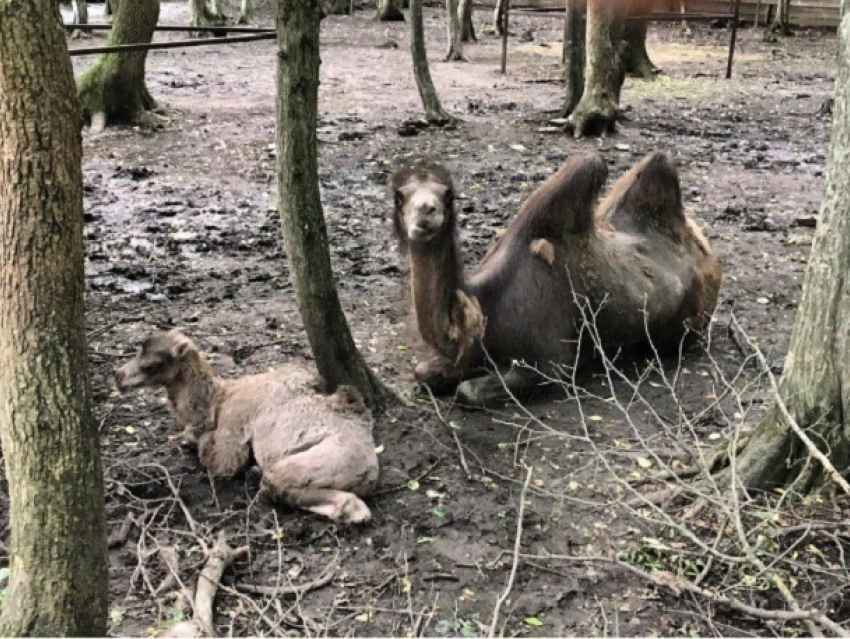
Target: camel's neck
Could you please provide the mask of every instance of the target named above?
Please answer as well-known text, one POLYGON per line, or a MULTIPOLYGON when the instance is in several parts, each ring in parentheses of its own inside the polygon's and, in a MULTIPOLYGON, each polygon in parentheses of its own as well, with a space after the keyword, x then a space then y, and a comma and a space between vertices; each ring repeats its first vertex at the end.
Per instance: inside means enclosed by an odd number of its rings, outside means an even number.
POLYGON ((438 238, 424 246, 411 246, 409 256, 413 302, 419 331, 424 341, 443 356, 453 360, 458 356, 458 346, 451 336, 452 312, 457 302, 457 291, 466 291, 461 255, 457 240, 452 233, 446 233, 447 237, 438 238))
POLYGON ((168 398, 176 418, 182 426, 203 430, 213 426, 209 424, 218 389, 221 383, 215 376, 208 362, 198 353, 190 353, 180 372, 167 387, 168 398))

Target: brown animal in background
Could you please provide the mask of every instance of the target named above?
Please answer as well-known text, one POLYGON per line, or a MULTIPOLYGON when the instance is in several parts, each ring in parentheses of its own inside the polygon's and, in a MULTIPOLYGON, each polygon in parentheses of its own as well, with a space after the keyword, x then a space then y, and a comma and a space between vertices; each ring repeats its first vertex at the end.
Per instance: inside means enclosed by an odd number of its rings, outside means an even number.
POLYGON ((598 207, 595 202, 608 174, 604 161, 595 153, 572 158, 528 197, 510 225, 471 275, 465 276, 456 233, 453 181, 447 170, 437 164, 423 161, 397 170, 389 181, 394 204, 394 227, 400 247, 407 254, 410 265, 413 303, 419 332, 435 355, 417 366, 416 377, 437 392, 449 391, 462 381, 458 389, 459 398, 468 405, 485 405, 506 399, 505 386, 517 398, 528 397, 542 380, 529 365, 548 375, 559 364, 574 366, 583 364, 596 352, 583 327, 589 313, 594 314, 599 341, 606 351, 650 343, 660 352, 674 351, 706 329, 717 302, 722 270, 701 230, 683 210, 678 177, 672 161, 662 153, 650 154, 622 176, 598 207), (502 376, 487 372, 488 357, 506 371, 502 376))
POLYGON ((372 418, 358 392, 350 387, 341 387, 332 395, 321 395, 322 380, 301 365, 285 364, 270 372, 233 379, 219 379, 193 342, 179 329, 155 332, 145 340, 134 358, 116 371, 116 386, 122 391, 142 387, 165 388, 175 417, 184 428, 187 440, 197 443, 201 462, 216 477, 231 477, 248 467, 252 454, 263 473, 263 485, 275 498, 343 523, 368 521, 372 513, 359 496, 367 495, 374 489, 378 476, 378 462, 372 437, 372 418))

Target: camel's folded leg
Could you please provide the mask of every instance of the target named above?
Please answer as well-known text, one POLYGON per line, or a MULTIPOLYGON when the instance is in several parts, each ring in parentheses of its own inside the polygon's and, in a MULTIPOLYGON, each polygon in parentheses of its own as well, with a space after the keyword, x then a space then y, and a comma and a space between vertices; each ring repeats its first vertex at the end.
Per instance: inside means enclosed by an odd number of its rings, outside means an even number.
POLYGON ((368 521, 371 517, 370 509, 353 491, 366 495, 373 489, 378 476, 378 464, 372 443, 360 449, 355 445, 341 447, 338 441, 333 439, 324 441, 302 452, 284 458, 268 467, 262 467, 264 488, 274 497, 295 507, 302 508, 341 523, 358 523, 368 521))
POLYGON ((475 369, 457 367, 451 360, 439 355, 434 355, 419 363, 415 370, 415 376, 418 382, 427 387, 436 395, 444 395, 453 392, 461 382, 482 373, 483 369, 473 368, 475 369))
POLYGON ((538 389, 542 379, 541 375, 532 369, 515 366, 502 375, 493 373, 486 376, 468 380, 459 385, 457 393, 459 404, 470 407, 484 407, 504 403, 512 399, 519 401, 527 399, 538 389))

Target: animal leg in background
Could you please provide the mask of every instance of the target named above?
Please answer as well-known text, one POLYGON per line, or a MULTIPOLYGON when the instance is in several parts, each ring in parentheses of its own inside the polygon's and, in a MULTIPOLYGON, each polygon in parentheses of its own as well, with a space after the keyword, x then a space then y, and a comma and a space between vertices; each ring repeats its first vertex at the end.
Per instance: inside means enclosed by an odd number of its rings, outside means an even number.
POLYGON ((494 373, 465 381, 457 388, 458 401, 465 406, 474 407, 482 407, 504 402, 511 399, 511 395, 518 400, 525 399, 538 388, 543 381, 543 377, 533 369, 515 365, 502 376, 494 373))

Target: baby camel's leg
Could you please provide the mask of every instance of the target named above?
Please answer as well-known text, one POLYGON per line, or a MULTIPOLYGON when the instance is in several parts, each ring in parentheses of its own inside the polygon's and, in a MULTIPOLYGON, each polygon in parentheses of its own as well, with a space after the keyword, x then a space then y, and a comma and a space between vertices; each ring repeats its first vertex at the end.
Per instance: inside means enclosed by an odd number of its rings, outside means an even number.
POLYGON ((343 451, 335 444, 327 442, 287 458, 268 468, 263 468, 263 484, 274 496, 293 506, 306 509, 340 523, 358 523, 368 521, 371 517, 370 509, 353 491, 364 493, 371 491, 377 477, 377 463, 357 457, 356 448, 343 451))
POLYGON ((201 464, 209 470, 215 477, 232 477, 247 468, 252 453, 249 444, 245 442, 242 433, 236 432, 232 433, 220 428, 219 430, 203 433, 198 442, 198 452, 201 464))

